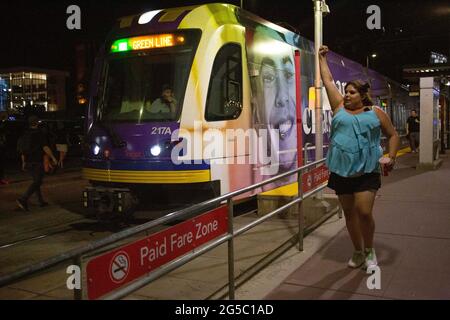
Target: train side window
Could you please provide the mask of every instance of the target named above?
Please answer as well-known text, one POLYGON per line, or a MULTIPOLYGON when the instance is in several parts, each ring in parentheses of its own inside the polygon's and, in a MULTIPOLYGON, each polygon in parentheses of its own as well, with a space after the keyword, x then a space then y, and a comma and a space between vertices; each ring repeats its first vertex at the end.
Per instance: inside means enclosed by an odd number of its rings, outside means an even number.
POLYGON ((241 47, 236 44, 227 44, 219 50, 214 62, 207 96, 205 118, 208 121, 221 121, 238 119, 242 111, 242 70, 241 47))

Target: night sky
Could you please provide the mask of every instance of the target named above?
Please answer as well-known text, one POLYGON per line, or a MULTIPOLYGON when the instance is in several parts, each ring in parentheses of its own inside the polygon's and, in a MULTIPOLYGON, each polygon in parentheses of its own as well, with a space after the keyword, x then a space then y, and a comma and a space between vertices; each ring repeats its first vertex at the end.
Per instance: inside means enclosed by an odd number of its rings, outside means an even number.
MULTIPOLYGON (((450 56, 450 2, 441 0, 426 1, 396 0, 375 1, 361 0, 327 0, 331 14, 324 18, 324 42, 334 51, 365 65, 366 55, 376 52, 379 56, 370 62, 372 68, 396 80, 401 81, 401 71, 403 65, 428 63, 430 51, 436 51, 450 56), (372 4, 380 5, 383 30, 379 31, 369 31, 366 26, 367 17, 366 8, 372 4)), ((71 71, 74 63, 75 45, 81 41, 101 42, 118 17, 134 14, 156 9, 211 2, 212 1, 177 1, 173 0, 159 1, 150 0, 108 1, 33 1, 15 0, 1 3, 0 31, 2 35, 0 55, 0 68, 20 66, 38 67, 71 71), (72 4, 80 5, 82 13, 82 31, 69 31, 66 27, 66 8, 72 4)), ((272 22, 284 22, 300 31, 301 35, 313 40, 314 35, 313 2, 309 0, 286 1, 244 0, 244 8, 272 22)), ((224 2, 239 5, 240 1, 229 1, 224 2)))

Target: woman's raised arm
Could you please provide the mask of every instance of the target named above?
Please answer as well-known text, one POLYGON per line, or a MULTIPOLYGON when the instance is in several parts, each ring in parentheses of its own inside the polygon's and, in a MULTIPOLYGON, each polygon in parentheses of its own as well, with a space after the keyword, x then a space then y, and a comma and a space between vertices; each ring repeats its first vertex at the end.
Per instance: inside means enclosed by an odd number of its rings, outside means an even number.
POLYGON ((335 112, 338 108, 342 106, 344 98, 337 88, 335 84, 330 70, 328 66, 328 61, 327 63, 326 55, 329 50, 327 46, 321 46, 319 50, 319 62, 322 81, 326 89, 327 94, 329 99, 332 111, 335 112))

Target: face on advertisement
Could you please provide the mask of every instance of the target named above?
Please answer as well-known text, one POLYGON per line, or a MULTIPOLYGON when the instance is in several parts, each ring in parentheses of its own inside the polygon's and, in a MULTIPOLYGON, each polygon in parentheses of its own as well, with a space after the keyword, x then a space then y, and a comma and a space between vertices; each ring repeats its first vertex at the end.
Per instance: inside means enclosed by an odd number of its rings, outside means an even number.
POLYGON ((279 142, 279 151, 278 155, 279 161, 280 171, 285 171, 291 168, 295 165, 296 153, 296 114, 295 103, 296 99, 295 94, 295 71, 293 57, 286 52, 286 54, 263 58, 261 66, 260 75, 263 102, 261 106, 264 113, 264 117, 267 128, 272 129, 271 134, 271 142, 276 138, 279 142))

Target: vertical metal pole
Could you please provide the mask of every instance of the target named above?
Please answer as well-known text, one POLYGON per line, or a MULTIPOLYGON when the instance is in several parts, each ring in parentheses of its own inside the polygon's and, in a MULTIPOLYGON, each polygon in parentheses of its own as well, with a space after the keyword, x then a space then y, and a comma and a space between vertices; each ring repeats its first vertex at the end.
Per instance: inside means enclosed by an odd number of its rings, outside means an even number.
POLYGON ((74 265, 75 265, 79 267, 81 271, 80 276, 81 277, 80 282, 81 285, 80 289, 74 289, 74 300, 81 300, 83 299, 82 290, 83 286, 82 275, 82 273, 81 256, 76 256, 73 261, 74 265))
MULTIPOLYGON (((315 73, 315 161, 319 160, 323 158, 323 130, 322 126, 323 120, 322 91, 322 84, 320 72, 319 59, 319 49, 323 42, 323 24, 324 0, 314 0, 315 26, 315 73)), ((322 191, 315 194, 315 199, 322 199, 322 191)))
POLYGON ((302 126, 302 106, 301 77, 301 58, 299 50, 295 50, 295 72, 296 78, 295 76, 296 82, 296 117, 297 139, 297 166, 299 167, 303 166, 302 151, 303 141, 302 137, 303 133, 302 126))
MULTIPOLYGON (((445 154, 445 123, 446 107, 445 100, 444 96, 441 95, 439 101, 440 107, 441 105, 440 112, 440 119, 441 127, 440 125, 441 130, 440 135, 441 144, 440 149, 440 154, 445 154)), ((444 90, 441 90, 441 92, 444 92, 444 90)))
POLYGON ((228 242, 228 264, 229 286, 229 300, 235 300, 235 293, 234 270, 234 241, 233 218, 233 201, 230 197, 227 202, 228 208, 228 232, 232 237, 228 242))
POLYGON ((319 160, 323 158, 323 154, 322 117, 322 88, 320 72, 319 59, 319 49, 322 44, 322 21, 323 9, 322 11, 323 1, 321 0, 314 0, 315 31, 315 61, 315 147, 316 145, 315 154, 315 161, 319 160))
POLYGON ((303 170, 301 168, 298 173, 298 179, 297 177, 298 185, 298 197, 302 199, 301 200, 298 205, 298 227, 299 225, 298 237, 299 251, 303 251, 303 247, 304 229, 304 219, 303 204, 303 200, 302 179, 302 174, 303 170))

